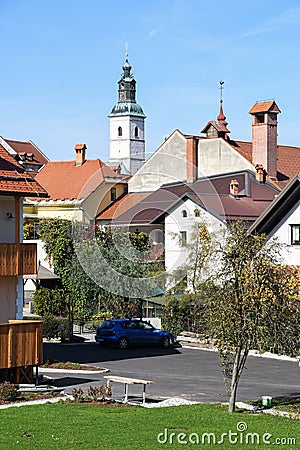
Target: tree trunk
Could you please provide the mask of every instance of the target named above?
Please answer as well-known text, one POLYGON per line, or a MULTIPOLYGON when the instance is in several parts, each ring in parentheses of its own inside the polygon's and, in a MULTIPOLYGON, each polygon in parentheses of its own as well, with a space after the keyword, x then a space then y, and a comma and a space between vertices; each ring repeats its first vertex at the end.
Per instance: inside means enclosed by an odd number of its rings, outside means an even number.
POLYGON ((237 390, 239 378, 239 367, 241 352, 241 348, 237 346, 233 367, 232 374, 230 391, 229 398, 229 403, 228 412, 234 412, 235 410, 235 406, 237 390))

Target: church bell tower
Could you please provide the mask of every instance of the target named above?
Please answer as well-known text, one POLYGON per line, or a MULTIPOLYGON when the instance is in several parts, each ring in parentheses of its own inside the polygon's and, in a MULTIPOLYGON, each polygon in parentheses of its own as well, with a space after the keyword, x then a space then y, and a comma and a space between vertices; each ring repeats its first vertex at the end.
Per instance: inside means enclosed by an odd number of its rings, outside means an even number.
POLYGON ((118 103, 113 107, 109 116, 110 122, 110 151, 109 160, 110 164, 119 163, 124 166, 131 175, 135 174, 143 164, 145 160, 145 136, 144 123, 146 117, 141 106, 136 101, 136 82, 131 71, 132 68, 128 61, 128 56, 126 53, 126 59, 123 67, 123 71, 121 78, 118 82, 118 103))

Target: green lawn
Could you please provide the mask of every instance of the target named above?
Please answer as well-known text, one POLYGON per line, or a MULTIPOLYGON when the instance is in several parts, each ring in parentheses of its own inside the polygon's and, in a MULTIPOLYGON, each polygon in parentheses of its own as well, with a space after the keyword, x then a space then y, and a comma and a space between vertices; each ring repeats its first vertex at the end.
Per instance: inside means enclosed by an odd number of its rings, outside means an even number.
POLYGON ((83 449, 140 450, 172 448, 223 449, 295 449, 300 449, 300 421, 259 414, 241 413, 229 414, 224 407, 208 404, 147 409, 142 407, 124 408, 117 405, 109 407, 65 403, 40 405, 18 407, 0 410, 0 449, 22 448, 39 449, 69 449, 78 448, 83 449), (296 442, 288 442, 289 438, 294 438, 296 442), (25 432, 32 437, 22 437, 25 432), (281 444, 278 445, 276 439, 280 439, 281 444), (204 433, 213 433, 209 437, 204 433), (157 438, 160 433, 160 444, 157 438), (205 438, 205 444, 200 442, 205 438), (263 443, 264 436, 267 443, 263 443))

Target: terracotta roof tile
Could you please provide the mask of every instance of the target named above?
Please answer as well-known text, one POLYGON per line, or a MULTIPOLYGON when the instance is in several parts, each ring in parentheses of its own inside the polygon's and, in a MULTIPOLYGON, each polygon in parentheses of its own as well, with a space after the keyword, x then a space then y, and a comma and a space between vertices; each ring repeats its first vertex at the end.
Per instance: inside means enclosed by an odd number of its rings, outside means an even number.
POLYGON ((46 164, 36 176, 35 179, 48 191, 50 200, 67 200, 84 199, 98 187, 107 178, 115 179, 117 181, 122 179, 122 176, 118 175, 114 171, 104 164, 101 160, 97 159, 98 160, 86 160, 81 166, 76 166, 75 161, 51 161, 46 164))
MULTIPOLYGON (((300 172, 300 148, 298 147, 278 145, 277 148, 277 170, 278 186, 283 188, 289 180, 293 178, 296 174, 300 172)), ((236 141, 229 141, 230 145, 243 156, 252 164, 252 142, 236 141)))
POLYGON ((8 139, 3 138, 4 141, 16 152, 21 156, 26 154, 28 155, 32 155, 33 157, 33 161, 26 161, 31 163, 32 164, 37 164, 42 165, 46 164, 49 160, 37 146, 31 141, 26 142, 24 141, 20 141, 8 139))
POLYGON ((17 195, 31 197, 47 197, 47 193, 45 189, 27 172, 21 166, 0 144, 0 194, 9 195, 17 195))
POLYGON ((267 112, 273 109, 273 111, 277 112, 281 112, 274 100, 272 100, 270 101, 258 102, 254 104, 252 108, 250 109, 249 114, 253 114, 267 112))
POLYGON ((112 220, 118 217, 139 202, 151 194, 147 193, 130 193, 117 200, 113 205, 109 206, 107 209, 97 216, 96 220, 112 220))

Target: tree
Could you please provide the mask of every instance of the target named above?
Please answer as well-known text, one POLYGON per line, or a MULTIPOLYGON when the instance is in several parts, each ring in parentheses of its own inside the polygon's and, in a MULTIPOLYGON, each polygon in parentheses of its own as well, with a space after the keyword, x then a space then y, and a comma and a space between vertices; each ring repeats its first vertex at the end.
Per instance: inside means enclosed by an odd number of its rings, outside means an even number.
POLYGON ((218 228, 218 232, 210 232, 204 217, 203 218, 199 212, 197 220, 191 231, 189 242, 185 242, 178 234, 174 233, 172 238, 176 239, 181 247, 186 249, 186 253, 187 255, 185 263, 173 271, 173 272, 169 278, 170 279, 169 284, 174 285, 179 284, 185 277, 187 290, 192 293, 196 294, 203 291, 203 282, 209 281, 215 272, 217 265, 218 251, 219 253, 220 246, 224 239, 224 233, 223 229, 218 228))
MULTIPOLYGON (((148 236, 144 233, 129 233, 122 230, 101 230, 96 227, 87 227, 82 224, 60 219, 43 220, 40 225, 40 236, 49 260, 53 266, 54 270, 61 278, 70 322, 75 319, 83 321, 98 312, 100 307, 111 310, 115 315, 136 314, 140 303, 140 299, 144 293, 141 287, 149 269, 148 258, 151 243, 148 236)), ((151 280, 144 284, 151 286, 151 280)))
MULTIPOLYGON (((276 242, 266 242, 266 236, 252 235, 246 230, 241 222, 231 224, 221 255, 221 267, 216 277, 215 291, 210 303, 210 311, 211 329, 217 341, 218 349, 229 399, 229 412, 234 411, 238 384, 250 350, 259 344, 261 348, 275 338, 282 344, 282 337, 295 333, 298 337, 299 323, 299 277, 295 274, 288 276, 285 268, 280 265, 278 259, 279 247, 276 242)), ((285 351, 292 351, 291 347, 287 347, 285 351)))

